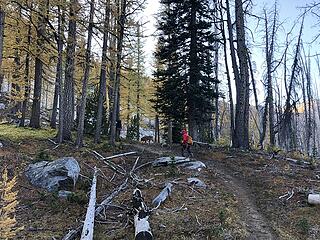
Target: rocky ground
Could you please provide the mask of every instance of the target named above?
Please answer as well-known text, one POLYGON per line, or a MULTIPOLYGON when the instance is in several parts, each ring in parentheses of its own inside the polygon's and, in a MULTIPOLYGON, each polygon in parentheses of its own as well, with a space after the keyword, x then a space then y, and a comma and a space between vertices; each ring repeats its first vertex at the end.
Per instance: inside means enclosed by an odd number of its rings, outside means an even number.
MULTIPOLYGON (((162 189, 167 181, 173 184, 171 197, 151 214, 150 223, 155 239, 287 239, 320 239, 320 230, 319 207, 307 205, 307 196, 308 192, 316 192, 320 190, 319 169, 315 166, 306 165, 299 161, 298 164, 288 161, 283 157, 271 157, 269 153, 256 151, 246 152, 223 148, 209 149, 205 147, 193 148, 194 159, 202 161, 207 167, 201 170, 189 170, 180 166, 153 167, 149 164, 135 171, 136 176, 146 181, 138 182, 129 178, 127 188, 114 198, 111 205, 105 209, 96 222, 94 239, 133 239, 134 231, 131 212, 131 200, 133 188, 139 187, 148 206, 152 207, 152 200, 162 189), (199 178, 207 185, 206 189, 190 185, 186 182, 189 177, 199 178)), ((47 140, 54 137, 54 131, 48 130, 37 131, 29 129, 22 130, 6 125, 0 125, 0 142, 4 145, 0 150, 0 169, 8 168, 9 178, 17 176, 18 203, 15 214, 18 226, 24 228, 17 233, 15 239, 60 239, 71 229, 78 227, 84 219, 90 186, 90 180, 95 166, 99 169, 97 198, 99 203, 117 189, 129 177, 117 174, 92 154, 92 149, 105 156, 131 151, 137 151, 134 155, 112 159, 112 162, 130 172, 138 156, 140 156, 137 167, 149 162, 161 156, 172 156, 179 155, 180 147, 164 148, 159 145, 123 142, 114 148, 105 143, 94 146, 89 139, 85 148, 77 149, 71 144, 56 145, 47 140), (80 163, 81 176, 73 190, 74 194, 67 199, 60 199, 55 192, 49 192, 31 185, 23 173, 28 164, 44 160, 50 161, 66 156, 74 157, 80 163)))

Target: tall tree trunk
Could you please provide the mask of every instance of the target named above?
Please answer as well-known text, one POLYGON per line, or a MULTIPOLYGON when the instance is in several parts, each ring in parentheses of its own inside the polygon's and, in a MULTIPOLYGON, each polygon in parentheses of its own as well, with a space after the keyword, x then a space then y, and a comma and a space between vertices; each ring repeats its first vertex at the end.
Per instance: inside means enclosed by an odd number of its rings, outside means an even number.
POLYGON ((82 147, 83 143, 84 120, 85 116, 85 111, 87 95, 87 88, 89 77, 91 61, 91 46, 93 31, 93 27, 94 8, 95 5, 94 0, 91 0, 90 5, 90 13, 88 29, 88 36, 86 49, 85 60, 85 74, 84 72, 82 91, 80 106, 77 134, 76 146, 78 147, 82 147))
POLYGON ((72 136, 71 131, 73 126, 74 116, 74 78, 73 80, 74 72, 74 64, 76 41, 76 18, 78 6, 77 0, 72 0, 70 3, 69 23, 68 32, 68 37, 67 41, 66 54, 67 52, 66 58, 65 77, 63 95, 63 128, 62 132, 58 132, 63 135, 59 137, 59 141, 68 141, 72 140, 72 136))
POLYGON ((248 57, 245 36, 244 20, 244 16, 243 5, 242 0, 235 0, 235 12, 236 22, 237 44, 237 53, 239 61, 239 69, 240 74, 239 78, 236 78, 236 86, 237 98, 236 105, 235 128, 235 136, 233 144, 234 147, 239 148, 248 149, 249 147, 249 110, 249 84, 248 57))
POLYGON ((193 0, 191 6, 190 12, 191 10, 190 31, 190 39, 189 62, 189 87, 188 85, 189 91, 189 97, 187 97, 188 110, 188 114, 189 132, 191 135, 195 140, 199 140, 198 128, 198 124, 196 118, 196 105, 197 103, 193 100, 192 96, 193 94, 192 93, 194 90, 198 85, 198 79, 197 74, 199 71, 197 65, 198 67, 197 52, 197 37, 196 14, 196 4, 193 0))
POLYGON ((119 31, 118 31, 117 54, 116 76, 114 84, 113 95, 113 105, 111 123, 111 127, 110 140, 112 145, 115 145, 116 137, 116 131, 117 113, 119 112, 118 105, 119 95, 120 85, 121 63, 122 58, 123 40, 124 34, 124 30, 126 19, 126 10, 127 0, 121 0, 121 12, 119 21, 118 26, 119 31))
MULTIPOLYGON (((230 51, 234 79, 237 87, 237 84, 240 80, 240 76, 236 57, 235 48, 233 43, 234 39, 233 34, 233 30, 230 11, 229 0, 226 0, 226 1, 227 23, 229 39, 230 51)), ((230 107, 231 123, 231 127, 232 133, 231 131, 232 140, 232 144, 234 147, 235 137, 235 128, 236 128, 233 110, 233 101, 231 102, 230 100, 230 107)), ((229 99, 231 100, 232 98, 232 94, 231 83, 232 82, 228 81, 229 95, 229 99)), ((225 57, 226 66, 228 66, 227 60, 225 57)), ((225 52, 226 54, 226 50, 225 48, 225 52)))
MULTIPOLYGON (((116 76, 116 64, 117 58, 116 54, 117 42, 117 38, 115 34, 118 32, 116 16, 113 16, 113 18, 112 25, 114 34, 110 34, 110 68, 109 81, 110 79, 108 91, 109 101, 109 107, 108 124, 109 136, 111 133, 111 129, 112 115, 114 103, 114 88, 116 76)), ((120 4, 119 1, 118 4, 120 4)))
POLYGON ((5 17, 5 13, 1 5, 0 8, 0 94, 2 91, 2 87, 4 75, 3 74, 2 64, 3 60, 3 45, 4 35, 5 17))
POLYGON ((39 4, 39 9, 40 13, 38 17, 37 34, 37 47, 38 55, 36 56, 35 63, 35 73, 34 82, 33 101, 32 106, 30 123, 30 127, 35 128, 40 128, 40 118, 41 98, 43 71, 43 63, 41 58, 41 54, 43 50, 44 44, 45 26, 45 22, 44 15, 47 11, 49 2, 47 1, 41 1, 39 4))
POLYGON ((142 59, 141 52, 142 51, 141 40, 142 35, 141 32, 141 27, 139 22, 137 25, 137 42, 138 40, 137 46, 138 50, 137 48, 138 55, 137 53, 137 90, 137 103, 136 101, 137 109, 137 134, 136 138, 139 142, 140 136, 140 112, 141 108, 140 103, 141 83, 142 76, 141 75, 141 63, 142 59))
MULTIPOLYGON (((63 19, 60 6, 58 6, 58 33, 57 40, 58 58, 56 68, 56 77, 54 93, 54 97, 52 113, 50 123, 51 128, 55 129, 56 128, 57 114, 59 98, 62 79, 62 74, 63 68, 62 70, 63 52, 63 19)), ((62 109, 60 103, 59 105, 59 115, 61 110, 62 109)))
POLYGON ((108 33, 110 26, 110 0, 107 0, 106 5, 105 12, 103 40, 102 55, 101 64, 100 77, 99 90, 98 107, 96 124, 95 137, 94 139, 95 143, 100 143, 101 139, 101 132, 104 103, 106 99, 106 72, 107 60, 108 38, 109 34, 108 33))
POLYGON ((26 112, 27 112, 29 96, 30 92, 30 69, 30 51, 31 39, 32 38, 31 33, 32 28, 31 26, 31 22, 32 20, 30 15, 30 22, 28 26, 27 49, 25 64, 25 74, 24 79, 25 77, 24 96, 24 100, 22 104, 22 114, 19 125, 20 127, 24 127, 25 125, 26 112))

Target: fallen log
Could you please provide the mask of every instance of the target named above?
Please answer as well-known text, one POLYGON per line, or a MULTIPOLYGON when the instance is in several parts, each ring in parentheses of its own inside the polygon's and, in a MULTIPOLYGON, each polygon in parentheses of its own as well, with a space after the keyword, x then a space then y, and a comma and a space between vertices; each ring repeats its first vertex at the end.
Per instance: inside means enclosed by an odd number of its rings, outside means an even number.
POLYGON ((208 147, 209 149, 213 149, 214 147, 214 145, 213 144, 205 143, 206 142, 193 141, 193 144, 200 147, 208 147))
POLYGON ((132 197, 133 204, 134 216, 135 236, 135 240, 153 240, 153 237, 148 219, 149 219, 150 213, 145 203, 140 190, 136 188, 133 192, 133 199, 132 197))
POLYGON ((96 199, 96 195, 97 175, 97 170, 95 166, 94 173, 90 194, 90 198, 89 203, 86 214, 86 217, 84 222, 84 226, 82 230, 81 239, 82 240, 91 240, 93 239, 94 223, 95 211, 96 199))
POLYGON ((165 188, 161 191, 159 195, 153 199, 152 204, 157 208, 169 197, 172 191, 172 186, 174 186, 170 183, 166 183, 165 186, 165 188))
POLYGON ((207 186, 204 182, 197 178, 193 177, 189 178, 187 180, 190 185, 195 185, 197 187, 202 188, 206 188, 207 186))
POLYGON ((320 204, 320 194, 309 194, 308 197, 308 203, 313 205, 317 205, 320 204))
MULTIPOLYGON (((128 180, 128 177, 120 186, 111 193, 108 197, 103 200, 95 210, 95 216, 98 216, 106 206, 108 206, 112 201, 120 192, 126 188, 128 180)), ((72 240, 76 238, 79 234, 82 228, 83 228, 83 224, 81 224, 76 228, 71 230, 61 239, 64 240, 72 240)))
POLYGON ((200 171, 202 168, 206 168, 206 166, 203 162, 199 161, 191 161, 193 162, 188 162, 181 164, 181 166, 191 170, 196 170, 200 171))
POLYGON ((163 166, 174 165, 190 162, 190 159, 185 157, 180 157, 176 156, 174 157, 162 157, 155 160, 152 164, 155 167, 163 166))
POLYGON ((136 152, 132 151, 133 152, 129 152, 115 155, 107 157, 103 157, 103 160, 108 160, 119 157, 131 155, 136 154, 136 152))

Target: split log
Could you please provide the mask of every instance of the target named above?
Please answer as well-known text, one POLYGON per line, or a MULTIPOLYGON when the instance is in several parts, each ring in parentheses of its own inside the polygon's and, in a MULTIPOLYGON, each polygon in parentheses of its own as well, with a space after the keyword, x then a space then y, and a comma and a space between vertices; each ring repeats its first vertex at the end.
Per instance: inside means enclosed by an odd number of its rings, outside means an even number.
POLYGON ((148 208, 145 203, 140 190, 136 188, 133 192, 133 199, 132 197, 133 204, 134 216, 135 236, 135 240, 153 240, 153 236, 151 230, 149 222, 150 210, 149 212, 148 208))
POLYGON ((166 183, 165 187, 160 193, 157 197, 155 197, 153 201, 152 200, 152 204, 156 207, 159 207, 161 204, 162 203, 169 197, 172 191, 172 186, 174 186, 170 183, 166 183))
POLYGON ((86 214, 86 217, 84 222, 84 226, 82 230, 81 239, 82 240, 91 240, 93 239, 94 223, 95 211, 96 199, 96 195, 97 175, 97 170, 95 166, 94 173, 90 194, 90 198, 89 203, 86 214))
POLYGON ((320 204, 320 194, 309 194, 308 197, 308 203, 313 205, 317 205, 320 204))
POLYGON ((190 162, 190 158, 180 157, 174 156, 176 157, 162 157, 155 160, 152 164, 155 167, 163 166, 174 165, 180 164, 188 162, 190 162))

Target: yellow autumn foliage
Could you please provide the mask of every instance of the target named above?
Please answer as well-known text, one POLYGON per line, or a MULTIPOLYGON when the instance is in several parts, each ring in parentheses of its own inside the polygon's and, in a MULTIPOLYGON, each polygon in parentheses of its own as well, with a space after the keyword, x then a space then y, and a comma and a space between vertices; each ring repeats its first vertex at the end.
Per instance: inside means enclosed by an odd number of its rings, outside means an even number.
POLYGON ((9 180, 8 176, 8 172, 6 168, 5 168, 2 174, 2 178, 0 181, 0 235, 0 239, 12 239, 16 236, 17 232, 23 228, 16 227, 16 220, 14 215, 18 203, 17 198, 18 192, 13 190, 17 182, 16 176, 9 180))

